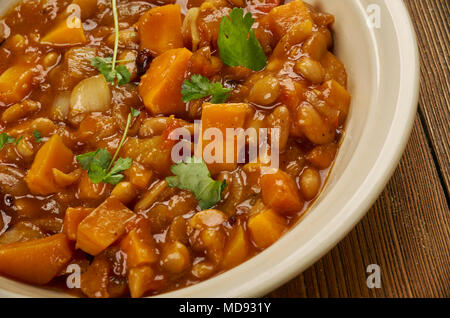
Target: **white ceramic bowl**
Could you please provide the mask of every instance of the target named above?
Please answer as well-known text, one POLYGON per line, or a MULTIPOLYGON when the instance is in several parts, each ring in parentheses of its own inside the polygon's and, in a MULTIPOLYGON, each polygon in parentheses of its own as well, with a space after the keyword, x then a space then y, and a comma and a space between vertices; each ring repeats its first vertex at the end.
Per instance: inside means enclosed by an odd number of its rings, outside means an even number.
MULTIPOLYGON (((252 259, 225 273, 193 286, 162 295, 173 297, 252 297, 264 295, 291 279, 310 266, 334 246, 357 224, 379 195, 396 167, 409 137, 416 111, 419 86, 419 69, 417 45, 414 31, 406 8, 401 0, 305 0, 323 10, 335 15, 335 52, 346 66, 349 77, 349 89, 353 96, 351 111, 347 124, 345 137, 332 172, 323 192, 312 208, 303 219, 276 243, 252 259), (370 27, 367 23, 367 11, 376 15, 378 9, 381 24, 379 29, 370 27)), ((68 295, 55 291, 28 285, 0 277, 0 297, 63 297, 68 295)), ((0 6, 0 16, 13 4, 16 0, 2 0, 0 6)))

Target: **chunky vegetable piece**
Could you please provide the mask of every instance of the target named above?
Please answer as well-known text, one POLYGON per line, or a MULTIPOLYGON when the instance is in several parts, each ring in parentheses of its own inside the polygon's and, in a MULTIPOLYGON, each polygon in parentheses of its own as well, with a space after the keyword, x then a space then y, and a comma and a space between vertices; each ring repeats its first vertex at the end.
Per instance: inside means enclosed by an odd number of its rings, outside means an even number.
POLYGON ((226 139, 227 128, 237 129, 244 128, 245 121, 251 112, 249 105, 244 103, 228 104, 213 104, 205 103, 203 106, 201 127, 203 132, 209 131, 206 135, 203 133, 203 139, 201 143, 203 158, 207 165, 209 170, 213 176, 221 171, 231 171, 236 168, 238 161, 238 153, 241 149, 237 149, 236 141, 238 136, 226 139))
POLYGON ((141 42, 140 45, 141 49, 147 49, 155 55, 159 55, 171 49, 179 48, 183 48, 183 39, 181 31, 181 7, 177 4, 171 4, 160 7, 153 8, 141 16, 136 26, 138 30, 141 42))
POLYGON ((57 169, 63 172, 67 172, 71 169, 74 155, 71 150, 65 146, 62 138, 57 134, 55 134, 43 145, 36 155, 33 163, 25 179, 30 191, 35 194, 46 195, 60 191, 61 187, 56 184, 53 173, 53 169, 57 169))
POLYGON ((23 0, 0 20, 0 275, 53 288, 64 288, 62 282, 78 283, 70 265, 81 267, 81 286, 69 292, 97 298, 150 296, 195 284, 237 266, 273 244, 296 223, 319 195, 337 154, 351 108, 345 66, 333 53, 333 17, 300 0, 285 1, 275 0, 138 1, 134 0, 23 0))
POLYGON ((56 46, 65 46, 82 44, 86 42, 85 34, 83 28, 82 21, 77 16, 73 16, 67 19, 63 19, 53 28, 41 39, 41 43, 56 46))
POLYGON ((37 284, 46 284, 62 271, 68 262, 71 260, 73 251, 65 234, 57 234, 52 236, 40 239, 32 240, 25 242, 15 243, 0 245, 0 272, 9 276, 20 279, 27 282, 37 284))
POLYGON ((297 212, 301 210, 303 206, 303 201, 299 194, 297 186, 294 180, 285 172, 281 170, 275 171, 277 172, 265 174, 261 177, 261 190, 264 203, 269 207, 274 209, 279 212, 288 214, 297 212))
POLYGON ((81 222, 78 227, 77 234, 77 242, 76 246, 86 252, 92 255, 97 255, 118 239, 125 231, 126 222, 132 220, 136 215, 121 203, 118 199, 110 198, 106 200, 85 218, 81 222))
POLYGON ((167 51, 154 59, 145 75, 143 76, 139 85, 139 92, 142 97, 147 110, 154 115, 163 114, 167 115, 172 114, 181 114, 185 109, 185 105, 181 99, 181 86, 185 78, 185 74, 188 68, 188 64, 192 53, 184 47, 179 49, 172 49, 167 51))
POLYGON ((7 105, 14 103, 20 102, 26 95, 28 95, 32 88, 32 80, 33 74, 31 65, 15 65, 10 67, 0 75, 0 104, 7 105))

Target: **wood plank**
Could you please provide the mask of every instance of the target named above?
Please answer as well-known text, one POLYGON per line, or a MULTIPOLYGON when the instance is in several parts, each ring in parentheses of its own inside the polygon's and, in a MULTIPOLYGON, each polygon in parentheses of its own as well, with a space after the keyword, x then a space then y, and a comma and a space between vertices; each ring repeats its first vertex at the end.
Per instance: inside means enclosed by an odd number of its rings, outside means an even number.
POLYGON ((420 120, 416 118, 412 136, 400 164, 386 188, 364 219, 349 235, 324 257, 297 278, 267 296, 273 297, 450 297, 450 215, 443 188, 439 180, 424 130, 420 120), (382 289, 369 289, 366 284, 366 267, 370 264, 377 264, 381 266, 382 289))
POLYGON ((445 185, 447 200, 449 200, 448 194, 450 185, 450 81, 449 59, 450 55, 450 28, 449 23, 450 9, 450 1, 444 0, 425 1, 421 0, 404 0, 410 12, 416 31, 419 45, 421 64, 421 91, 419 109, 419 113, 425 126, 425 131, 430 137, 434 159, 439 165, 439 177, 445 185))

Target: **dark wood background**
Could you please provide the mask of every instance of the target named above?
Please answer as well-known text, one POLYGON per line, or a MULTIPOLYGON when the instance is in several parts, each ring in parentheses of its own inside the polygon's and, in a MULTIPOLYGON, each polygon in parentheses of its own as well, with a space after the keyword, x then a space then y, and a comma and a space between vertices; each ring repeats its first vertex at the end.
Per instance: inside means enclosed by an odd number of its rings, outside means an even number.
POLYGON ((401 161, 394 175, 377 201, 357 227, 329 253, 298 277, 268 295, 270 297, 450 297, 450 221, 449 196, 450 176, 449 172, 450 162, 449 131, 450 123, 449 44, 450 0, 404 0, 410 12, 417 33, 421 58, 421 79, 419 108, 411 138, 401 161), (379 264, 381 269, 381 289, 369 289, 366 284, 366 267, 370 264, 379 264))

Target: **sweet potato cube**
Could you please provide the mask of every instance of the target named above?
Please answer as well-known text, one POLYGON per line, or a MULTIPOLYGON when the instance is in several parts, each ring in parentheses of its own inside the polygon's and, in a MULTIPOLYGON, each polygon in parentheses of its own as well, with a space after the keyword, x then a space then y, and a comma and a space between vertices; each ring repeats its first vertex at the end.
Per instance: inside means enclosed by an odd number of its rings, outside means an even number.
POLYGON ((86 43, 86 38, 84 32, 81 20, 77 16, 73 16, 66 19, 63 19, 53 28, 41 39, 41 43, 56 46, 70 46, 82 44, 86 43))
POLYGON ((151 181, 153 176, 153 171, 149 169, 147 169, 138 163, 134 161, 132 165, 129 169, 124 172, 125 175, 133 185, 142 190, 143 189, 147 189, 150 184, 151 181))
POLYGON ((242 224, 238 224, 233 231, 231 236, 225 247, 224 258, 223 256, 222 266, 225 268, 231 268, 241 263, 248 257, 249 251, 249 242, 246 236, 245 230, 242 224))
POLYGON ((136 267, 142 265, 148 265, 153 263, 157 261, 158 257, 155 250, 153 237, 150 231, 151 226, 149 221, 145 219, 141 219, 136 226, 124 237, 120 243, 120 247, 125 254, 127 254, 127 268, 131 268, 136 267))
POLYGON ((241 149, 237 149, 237 137, 231 138, 227 138, 226 129, 230 128, 234 129, 243 128, 247 117, 251 109, 247 103, 214 104, 206 103, 203 105, 201 121, 202 127, 202 155, 212 175, 216 174, 224 170, 231 171, 236 168, 238 161, 238 154, 241 149), (215 133, 220 131, 221 135, 215 136, 215 133), (213 134, 213 137, 209 136, 209 133, 213 134))
POLYGON ((312 21, 311 17, 305 5, 302 0, 295 0, 288 3, 274 8, 269 12, 268 17, 268 21, 273 32, 279 39, 288 32, 291 27, 297 24, 308 20, 312 21))
POLYGON ((65 146, 62 138, 57 134, 55 134, 40 148, 36 155, 32 165, 25 178, 28 187, 33 194, 40 195, 47 195, 61 191, 61 187, 57 185, 54 179, 53 170, 55 168, 63 172, 68 172, 71 168, 73 160, 73 154, 71 150, 65 146))
POLYGON ((138 30, 140 38, 140 45, 141 49, 147 49, 155 55, 159 55, 171 49, 179 48, 183 48, 183 39, 181 29, 182 22, 181 13, 181 7, 177 4, 170 4, 151 9, 141 16, 136 26, 138 30))
POLYGON ((77 234, 77 242, 76 246, 86 252, 92 255, 97 255, 117 240, 121 236, 125 233, 126 223, 134 218, 135 214, 121 203, 118 199, 112 198, 108 198, 85 218, 81 222, 78 227, 77 234))
POLYGON ((78 185, 77 194, 80 199, 85 200, 94 200, 99 199, 107 195, 107 190, 111 189, 111 184, 106 184, 102 182, 94 184, 90 179, 87 173, 87 171, 83 170, 80 177, 78 185))
POLYGON ((73 251, 65 234, 58 234, 44 238, 23 242, 6 244, 0 245, 0 271, 1 273, 29 283, 40 284, 45 284, 51 281, 55 276, 61 272, 72 257, 73 251))
POLYGON ((138 298, 145 294, 147 291, 154 290, 156 286, 154 282, 155 275, 153 271, 150 266, 141 266, 139 267, 133 268, 129 271, 128 278, 130 293, 133 298, 138 298))
POLYGON ((28 95, 31 90, 32 86, 32 81, 33 75, 32 70, 32 66, 28 65, 16 65, 10 67, 0 75, 0 105, 7 105, 20 102, 24 97, 28 95))
POLYGON ((167 51, 154 59, 146 73, 142 78, 139 87, 139 93, 142 98, 147 109, 154 115, 163 114, 167 115, 172 114, 179 114, 185 112, 185 104, 181 99, 181 86, 185 78, 185 74, 188 68, 188 64, 192 54, 189 50, 185 48, 175 49, 167 51))
POLYGON ((74 208, 70 207, 66 210, 63 227, 63 231, 67 236, 69 240, 75 241, 77 233, 78 227, 82 220, 88 216, 93 210, 92 208, 78 207, 74 208))
POLYGON ((287 228, 285 219, 281 216, 271 209, 267 209, 250 217, 247 224, 251 237, 256 247, 261 249, 266 248, 278 240, 287 228))
POLYGON ((304 202, 300 196, 299 191, 295 182, 290 175, 278 169, 276 172, 270 174, 266 174, 261 177, 261 186, 262 198, 265 205, 281 213, 290 214, 300 211, 303 207, 304 202))
POLYGON ((345 120, 348 114, 351 101, 351 96, 349 92, 341 85, 333 79, 324 83, 320 88, 324 97, 325 102, 339 111, 339 122, 342 124, 345 120))

